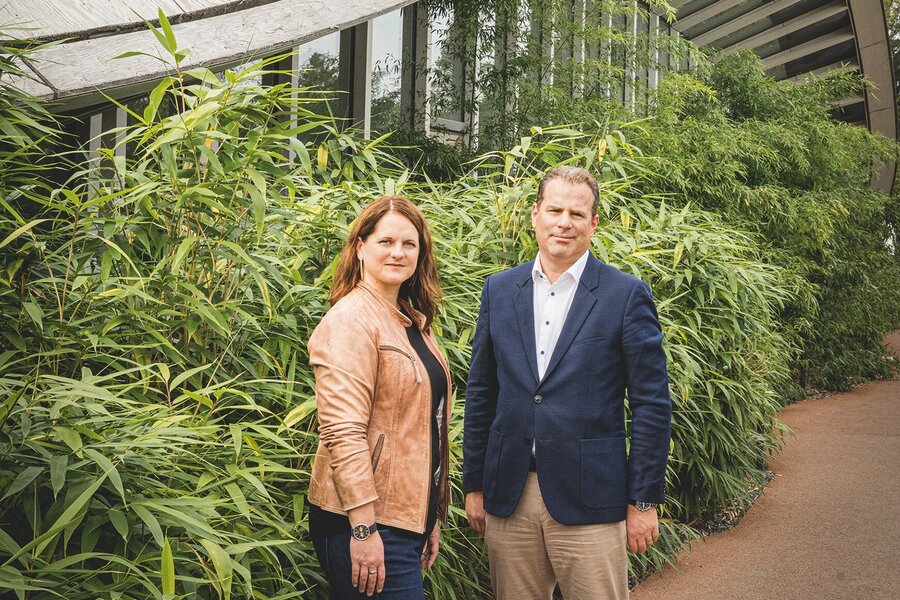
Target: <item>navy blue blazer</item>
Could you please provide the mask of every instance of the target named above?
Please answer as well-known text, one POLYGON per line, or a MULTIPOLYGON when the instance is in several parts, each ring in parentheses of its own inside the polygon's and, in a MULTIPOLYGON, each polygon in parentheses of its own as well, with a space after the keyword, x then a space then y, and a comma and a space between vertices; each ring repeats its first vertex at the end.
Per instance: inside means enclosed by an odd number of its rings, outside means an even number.
POLYGON ((543 379, 538 378, 535 346, 532 261, 489 277, 484 283, 468 381, 465 410, 463 491, 483 491, 485 511, 504 518, 514 512, 527 479, 533 441, 539 483, 544 502, 553 519, 568 525, 615 522, 625 519, 628 499, 659 503, 664 500, 665 476, 670 440, 671 405, 660 324, 648 285, 638 279, 600 261, 590 255, 543 379), (632 418, 630 441, 625 436, 624 397, 627 388, 632 418))

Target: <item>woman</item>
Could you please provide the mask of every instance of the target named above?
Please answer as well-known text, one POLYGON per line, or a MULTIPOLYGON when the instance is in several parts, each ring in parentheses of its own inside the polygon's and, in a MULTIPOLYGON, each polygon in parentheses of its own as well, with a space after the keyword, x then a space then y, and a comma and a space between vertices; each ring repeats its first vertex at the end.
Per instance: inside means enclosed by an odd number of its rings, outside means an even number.
POLYGON ((309 491, 311 533, 318 558, 330 582, 334 599, 358 598, 375 593, 393 600, 424 599, 421 569, 430 568, 437 557, 440 531, 438 519, 446 519, 449 498, 447 431, 451 388, 448 365, 438 348, 430 328, 441 293, 429 231, 421 212, 407 199, 397 196, 382 196, 366 207, 355 221, 339 259, 330 296, 332 307, 312 334, 308 345, 315 376, 320 438, 309 491))

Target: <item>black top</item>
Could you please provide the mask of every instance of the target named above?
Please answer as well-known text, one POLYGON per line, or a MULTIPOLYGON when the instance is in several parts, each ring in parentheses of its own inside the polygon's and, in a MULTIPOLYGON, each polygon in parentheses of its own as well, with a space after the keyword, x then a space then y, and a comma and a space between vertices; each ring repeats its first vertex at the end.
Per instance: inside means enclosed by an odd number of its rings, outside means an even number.
MULTIPOLYGON (((437 520, 438 483, 440 479, 441 459, 441 433, 443 410, 447 392, 447 385, 445 373, 440 363, 428 348, 418 327, 414 324, 406 329, 408 339, 419 359, 420 368, 424 368, 430 383, 431 411, 431 453, 432 461, 431 470, 432 474, 426 522, 425 536, 431 531, 437 520)), ((324 510, 310 503, 309 529, 312 536, 327 536, 350 531, 351 527, 347 516, 324 510)))

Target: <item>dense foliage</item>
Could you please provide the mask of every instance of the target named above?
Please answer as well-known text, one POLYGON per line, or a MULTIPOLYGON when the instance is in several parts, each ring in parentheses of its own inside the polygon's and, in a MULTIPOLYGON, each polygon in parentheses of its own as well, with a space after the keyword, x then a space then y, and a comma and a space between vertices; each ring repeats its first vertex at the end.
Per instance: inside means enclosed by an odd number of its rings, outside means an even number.
MULTIPOLYGON (((448 184, 411 172, 385 140, 366 141, 310 111, 322 97, 283 86, 259 87, 261 64, 218 78, 205 69, 177 73, 160 83, 124 135, 129 157, 107 150, 104 162, 78 164, 64 185, 43 185, 33 165, 54 125, 40 107, 3 89, 0 121, 25 133, 4 146, 0 215, 0 313, 3 324, 0 364, 0 588, 22 598, 326 598, 306 528, 305 497, 316 438, 312 374, 307 366, 306 339, 324 312, 335 255, 358 208, 383 192, 414 197, 432 224, 446 294, 435 325, 457 381, 450 435, 454 486, 458 486, 466 370, 481 284, 486 275, 534 255, 535 247, 527 218, 539 177, 548 164, 580 164, 602 174, 602 225, 594 249, 604 259, 649 281, 655 293, 666 338, 675 411, 669 485, 671 500, 664 508, 662 542, 632 567, 642 572, 694 535, 688 524, 746 494, 747 482, 763 477, 766 452, 777 445, 776 417, 794 343, 784 315, 810 298, 804 269, 777 259, 764 229, 701 209, 715 204, 653 189, 663 163, 640 153, 652 146, 647 123, 586 134, 560 127, 534 129, 515 145, 477 158, 448 184)), ((431 597, 486 598, 487 572, 481 542, 462 523, 462 495, 456 487, 451 522, 444 530, 441 557, 426 583, 431 597)), ((163 18, 159 39, 176 56, 175 43, 163 18)), ((858 302, 867 290, 846 287, 858 302)))
POLYGON ((756 232, 765 245, 767 260, 797 273, 805 281, 796 301, 785 308, 779 327, 798 349, 792 367, 797 382, 827 389, 843 389, 860 381, 888 374, 881 341, 900 318, 900 265, 888 242, 897 232, 897 199, 878 191, 870 184, 885 162, 896 159, 896 146, 862 128, 832 120, 830 110, 840 99, 858 93, 865 83, 855 76, 838 72, 805 83, 777 82, 765 76, 759 59, 749 51, 719 58, 690 74, 671 75, 660 87, 655 115, 633 139, 647 154, 638 186, 647 193, 664 194, 678 205, 689 203, 715 212, 744 229, 756 232))

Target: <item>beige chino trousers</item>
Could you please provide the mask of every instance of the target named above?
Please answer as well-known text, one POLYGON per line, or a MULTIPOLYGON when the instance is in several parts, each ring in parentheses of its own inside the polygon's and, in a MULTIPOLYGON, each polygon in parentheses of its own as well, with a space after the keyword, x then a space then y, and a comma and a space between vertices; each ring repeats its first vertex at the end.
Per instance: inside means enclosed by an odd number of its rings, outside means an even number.
POLYGON ((550 600, 557 582, 565 600, 626 600, 628 596, 625 522, 571 526, 560 524, 551 517, 544 504, 535 472, 529 472, 525 487, 515 512, 506 518, 486 514, 485 536, 488 552, 492 582, 497 600, 550 600))

